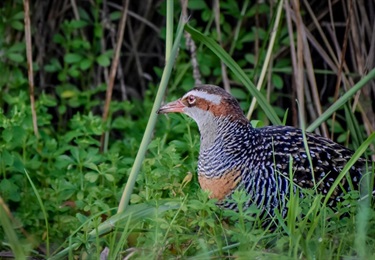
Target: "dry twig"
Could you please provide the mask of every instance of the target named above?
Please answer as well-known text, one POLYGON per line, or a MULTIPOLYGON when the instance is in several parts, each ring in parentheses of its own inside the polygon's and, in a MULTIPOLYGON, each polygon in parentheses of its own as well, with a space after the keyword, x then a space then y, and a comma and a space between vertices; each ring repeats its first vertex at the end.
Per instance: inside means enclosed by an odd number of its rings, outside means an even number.
MULTIPOLYGON (((106 98, 104 107, 103 116, 102 115, 103 122, 106 122, 108 117, 110 104, 111 102, 112 95, 115 78, 118 64, 119 62, 120 52, 123 40, 124 32, 126 23, 129 0, 124 0, 124 6, 122 15, 118 28, 118 34, 115 51, 114 56, 111 67, 109 80, 106 93, 106 98)), ((103 133, 101 137, 101 151, 103 152, 105 147, 104 145, 105 137, 105 133, 103 133)))
POLYGON ((37 121, 37 116, 35 108, 34 86, 33 68, 32 53, 31 31, 30 26, 30 17, 29 0, 25 0, 23 1, 25 14, 24 13, 25 32, 26 50, 28 69, 29 91, 29 92, 31 107, 32 118, 34 133, 37 138, 39 138, 39 135, 37 121))

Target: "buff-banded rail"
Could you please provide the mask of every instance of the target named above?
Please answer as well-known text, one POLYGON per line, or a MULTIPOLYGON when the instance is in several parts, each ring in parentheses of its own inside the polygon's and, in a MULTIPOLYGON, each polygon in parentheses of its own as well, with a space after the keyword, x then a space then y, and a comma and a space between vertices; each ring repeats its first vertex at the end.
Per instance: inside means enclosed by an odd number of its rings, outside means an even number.
MULTIPOLYGON (((216 198, 223 207, 236 210, 238 205, 231 200, 231 196, 236 189, 243 189, 250 199, 244 204, 245 208, 255 204, 260 210, 262 215, 273 216, 277 208, 285 218, 287 210, 287 202, 291 191, 295 192, 300 188, 314 189, 321 194, 326 195, 346 164, 353 155, 353 151, 329 139, 309 132, 305 132, 305 142, 302 130, 287 126, 268 126, 260 128, 253 128, 241 109, 236 99, 222 88, 212 85, 198 85, 178 100, 165 104, 158 110, 158 114, 171 113, 183 113, 190 117, 197 123, 200 134, 200 148, 198 164, 198 178, 201 188, 209 191, 210 198, 216 198), (306 156, 308 149, 310 156, 306 156)), ((367 160, 361 157, 350 169, 347 174, 336 187, 329 199, 328 205, 332 206, 343 199, 345 192, 353 189, 358 189, 366 167, 367 160)))

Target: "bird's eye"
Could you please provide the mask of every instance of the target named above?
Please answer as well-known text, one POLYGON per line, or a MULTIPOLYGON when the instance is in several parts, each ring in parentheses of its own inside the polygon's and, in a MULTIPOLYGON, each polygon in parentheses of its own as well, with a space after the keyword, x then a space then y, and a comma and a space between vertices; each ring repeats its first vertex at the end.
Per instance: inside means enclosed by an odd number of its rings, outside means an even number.
POLYGON ((188 103, 191 105, 192 105, 196 102, 196 98, 195 97, 191 95, 192 96, 188 96, 187 99, 188 103))

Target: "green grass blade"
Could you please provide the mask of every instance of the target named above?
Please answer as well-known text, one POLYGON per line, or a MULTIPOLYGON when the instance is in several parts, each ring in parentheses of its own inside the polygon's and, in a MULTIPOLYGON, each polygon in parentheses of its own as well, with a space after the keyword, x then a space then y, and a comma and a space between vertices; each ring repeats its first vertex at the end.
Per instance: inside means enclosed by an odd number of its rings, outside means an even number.
MULTIPOLYGON (((26 259, 26 255, 24 251, 24 246, 20 242, 14 229, 12 224, 5 211, 2 205, 0 205, 0 222, 2 227, 5 234, 8 239, 9 245, 11 249, 15 259, 26 259)), ((0 200, 2 201, 1 197, 0 200)))
POLYGON ((174 5, 174 1, 167 1, 166 6, 167 4, 167 16, 166 14, 167 23, 166 30, 167 28, 166 39, 166 46, 165 61, 167 62, 169 60, 173 46, 173 26, 174 28, 173 20, 174 16, 173 15, 174 5))
POLYGON ((108 259, 116 259, 120 254, 120 252, 124 245, 126 245, 129 234, 133 231, 134 225, 131 229, 130 227, 131 223, 131 218, 129 218, 126 222, 124 226, 117 226, 116 230, 113 233, 113 238, 111 241, 111 245, 109 246, 110 250, 110 253, 108 259))
MULTIPOLYGON (((268 33, 271 35, 265 58, 260 72, 259 79, 257 83, 257 89, 259 90, 263 87, 265 78, 266 76, 271 59, 272 54, 275 44, 276 37, 278 33, 278 30, 280 22, 282 15, 283 0, 279 0, 275 17, 272 21, 273 25, 272 30, 268 33)), ((251 103, 251 104, 247 114, 247 118, 250 120, 252 114, 255 108, 256 104, 256 100, 254 97, 251 103)), ((268 39, 264 42, 264 43, 269 40, 268 39)), ((257 66, 259 62, 259 60, 258 59, 257 66)))
POLYGON ((235 75, 244 85, 249 91, 257 100, 260 106, 263 110, 271 122, 275 125, 281 125, 281 122, 276 113, 272 107, 267 101, 265 97, 258 91, 256 87, 251 81, 248 76, 225 50, 218 44, 212 39, 204 35, 200 32, 195 29, 188 24, 185 25, 185 30, 190 33, 193 38, 198 41, 204 44, 222 60, 228 68, 232 70, 235 75))
POLYGON ((315 130, 318 127, 325 121, 336 111, 343 105, 351 98, 355 95, 355 93, 365 86, 369 81, 375 79, 375 68, 374 68, 365 76, 350 89, 340 98, 333 104, 320 116, 309 126, 306 130, 310 132, 315 130))
POLYGON ((31 179, 26 169, 24 171, 32 188, 40 206, 42 211, 45 223, 46 231, 46 255, 48 256, 50 255, 50 251, 49 234, 49 227, 47 214, 42 200, 38 191, 31 179))
MULTIPOLYGON (((299 114, 300 127, 302 131, 303 143, 306 153, 309 164, 311 174, 312 173, 314 172, 314 168, 312 162, 311 154, 310 153, 306 135, 305 124, 304 117, 303 119, 303 114, 300 109, 299 103, 297 100, 298 112, 299 110, 298 116, 299 114)), ((317 187, 314 174, 312 174, 312 176, 314 187, 315 193, 317 187)))
POLYGON ((130 199, 134 186, 137 177, 146 153, 148 145, 150 142, 154 127, 156 123, 157 113, 156 113, 160 106, 168 83, 170 77, 174 62, 176 59, 185 21, 181 18, 177 28, 177 32, 174 44, 169 58, 164 69, 161 80, 155 100, 151 112, 141 144, 139 149, 134 163, 119 204, 118 211, 119 213, 124 211, 129 203, 130 199))
POLYGON ((335 189, 348 172, 349 170, 362 155, 366 150, 371 143, 374 142, 375 138, 375 133, 372 133, 361 145, 356 151, 351 158, 346 164, 342 171, 336 179, 331 187, 329 191, 326 195, 326 197, 324 201, 324 205, 328 205, 327 204, 328 201, 335 189))
POLYGON ((359 122, 357 120, 354 114, 352 113, 348 103, 344 105, 345 111, 345 117, 347 125, 350 131, 350 136, 353 138, 351 138, 354 149, 355 149, 360 146, 360 144, 364 142, 362 135, 363 132, 361 131, 359 122))
POLYGON ((372 180, 370 180, 374 178, 373 174, 368 174, 367 176, 363 176, 367 179, 362 180, 361 191, 361 195, 364 195, 364 198, 359 201, 358 212, 356 218, 356 234, 354 244, 357 252, 361 259, 371 259, 369 252, 370 248, 367 243, 368 237, 368 233, 372 234, 371 233, 371 224, 369 221, 371 218, 371 201, 370 197, 372 192, 372 185, 366 185, 370 183, 373 184, 372 180))

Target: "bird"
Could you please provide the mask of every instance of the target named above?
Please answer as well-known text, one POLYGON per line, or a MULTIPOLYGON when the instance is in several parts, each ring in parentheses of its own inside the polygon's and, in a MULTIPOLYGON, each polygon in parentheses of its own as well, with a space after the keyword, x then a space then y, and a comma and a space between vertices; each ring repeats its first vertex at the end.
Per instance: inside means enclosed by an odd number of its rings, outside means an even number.
MULTIPOLYGON (((254 128, 244 114, 237 100, 225 90, 217 86, 207 84, 197 85, 177 100, 166 104, 160 107, 157 114, 181 113, 190 117, 197 123, 200 134, 200 146, 197 171, 199 184, 203 190, 207 190, 211 199, 217 199, 220 206, 227 209, 238 210, 238 205, 231 199, 233 194, 236 190, 243 189, 247 195, 248 199, 244 205, 244 210, 254 204, 260 211, 261 216, 273 217, 277 209, 284 218, 288 210, 287 203, 291 192, 296 193, 299 188, 314 189, 323 196, 327 196, 331 187, 348 161, 353 157, 353 151, 327 138, 289 126, 267 126, 259 128, 254 128)), ((348 171, 351 182, 345 177, 341 179, 340 184, 336 186, 328 201, 328 206, 333 206, 342 201, 345 192, 354 189, 358 189, 368 160, 361 157, 348 171)))

